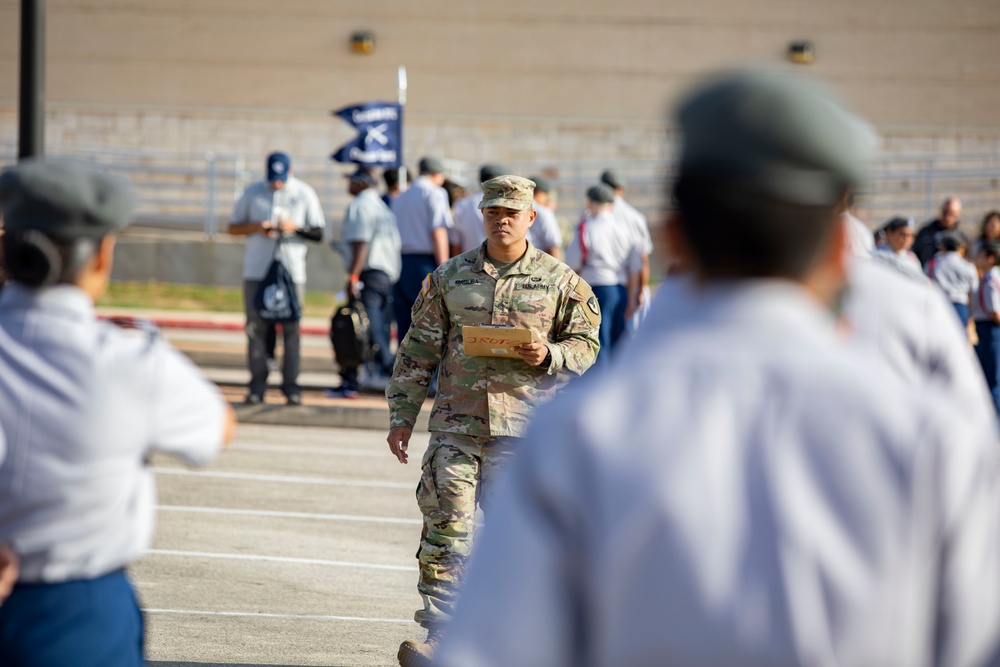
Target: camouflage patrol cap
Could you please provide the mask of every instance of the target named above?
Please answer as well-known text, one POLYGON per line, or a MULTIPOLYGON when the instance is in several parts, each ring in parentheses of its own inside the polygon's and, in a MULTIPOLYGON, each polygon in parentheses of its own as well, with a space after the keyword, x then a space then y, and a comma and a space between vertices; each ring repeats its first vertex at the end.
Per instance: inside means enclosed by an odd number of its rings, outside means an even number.
POLYGON ((135 204, 135 199, 127 182, 83 161, 52 158, 29 158, 0 174, 0 199, 6 231, 36 230, 59 240, 70 241, 80 238, 99 238, 128 224, 135 204))
POLYGON ((534 196, 535 182, 526 178, 510 175, 504 175, 482 183, 483 197, 477 208, 481 209, 492 207, 503 207, 518 210, 526 210, 532 208, 534 196))
POLYGON ((866 163, 874 154, 876 136, 867 124, 844 109, 834 97, 820 85, 806 78, 782 72, 763 70, 726 74, 701 85, 680 105, 677 116, 682 136, 681 173, 701 172, 737 180, 749 188, 779 200, 802 205, 829 205, 835 203, 847 188, 862 184, 866 177, 866 163))

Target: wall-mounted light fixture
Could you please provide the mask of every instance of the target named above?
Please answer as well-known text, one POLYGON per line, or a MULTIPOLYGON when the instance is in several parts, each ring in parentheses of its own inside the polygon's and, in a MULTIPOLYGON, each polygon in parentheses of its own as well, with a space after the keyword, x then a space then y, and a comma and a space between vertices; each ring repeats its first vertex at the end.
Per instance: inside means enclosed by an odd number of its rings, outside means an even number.
POLYGON ((788 57, 791 62, 799 64, 810 64, 814 61, 815 53, 812 43, 808 41, 792 42, 788 50, 788 57))
POLYGON ((369 31, 356 31, 351 36, 351 48, 356 53, 369 54, 373 52, 375 47, 375 37, 373 32, 369 31))

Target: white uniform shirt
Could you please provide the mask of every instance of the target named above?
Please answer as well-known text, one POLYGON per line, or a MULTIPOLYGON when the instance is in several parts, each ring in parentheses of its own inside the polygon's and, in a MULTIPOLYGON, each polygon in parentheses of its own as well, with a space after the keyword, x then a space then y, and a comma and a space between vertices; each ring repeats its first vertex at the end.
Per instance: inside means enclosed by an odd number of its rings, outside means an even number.
POLYGON ((487 522, 438 657, 444 667, 506 666, 813 665, 895 666, 972 665, 1000 644, 1000 502, 994 425, 950 416, 929 390, 909 388, 878 361, 838 340, 830 317, 799 288, 764 282, 714 290, 669 310, 656 307, 611 371, 582 381, 540 412, 486 513, 487 522))
POLYGON ((401 271, 400 240, 394 215, 374 188, 367 188, 358 194, 347 207, 342 232, 342 249, 346 270, 350 271, 353 255, 352 242, 364 242, 368 244, 368 251, 363 270, 373 269, 386 273, 392 282, 397 282, 401 271))
POLYGON ((846 227, 848 242, 849 255, 856 258, 870 258, 875 251, 875 245, 872 230, 859 219, 848 212, 842 213, 842 219, 846 227))
POLYGON ((479 190, 462 198, 455 202, 453 219, 454 225, 449 232, 449 242, 459 247, 461 254, 480 246, 487 238, 484 226, 482 213, 478 206, 482 200, 483 194, 481 188, 479 190))
POLYGON ((203 465, 216 455, 223 438, 225 402, 218 390, 183 356, 154 334, 123 330, 97 320, 88 295, 73 286, 62 286, 36 291, 11 282, 0 293, 0 424, 10 452, 0 467, 0 543, 10 543, 19 556, 22 582, 55 582, 100 576, 136 560, 149 546, 153 532, 156 487, 145 462, 154 451, 172 454, 192 465, 203 465))
POLYGON ((918 258, 912 251, 904 250, 898 253, 887 245, 877 247, 873 256, 878 260, 892 267, 905 275, 918 280, 922 282, 926 280, 925 274, 918 258))
POLYGON ((625 285, 629 275, 641 269, 641 259, 634 234, 624 227, 611 213, 605 212, 581 222, 566 252, 566 263, 572 268, 591 286, 625 285))
MULTIPOLYGON (((279 218, 288 217, 302 230, 325 228, 325 221, 319 199, 312 187, 291 175, 284 186, 279 190, 274 190, 266 180, 258 181, 247 187, 234 206, 230 221, 236 223, 253 222, 265 220, 277 222, 279 218)), ((277 239, 253 233, 247 239, 243 268, 244 280, 263 280, 274 257, 277 239)), ((304 285, 306 280, 306 267, 307 241, 293 234, 288 234, 282 239, 281 258, 296 284, 304 285)))
POLYGON ((533 209, 537 214, 532 226, 528 229, 527 238, 531 244, 542 251, 547 252, 554 247, 558 249, 562 247, 562 238, 559 223, 553 211, 546 207, 533 202, 533 209))
POLYGON ((939 395, 948 401, 956 412, 973 412, 975 418, 986 419, 996 413, 980 365, 971 353, 965 331, 954 314, 954 309, 938 289, 926 282, 914 281, 881 262, 869 260, 857 260, 850 265, 849 288, 843 311, 854 341, 871 348, 908 384, 914 387, 929 386, 941 391, 939 395))
POLYGON ((970 294, 978 290, 979 280, 978 273, 974 265, 966 260, 956 251, 938 252, 928 263, 926 273, 936 285, 941 288, 952 303, 970 305, 970 294))
POLYGON ((992 321, 991 314, 1000 312, 1000 267, 992 267, 982 278, 976 294, 971 303, 971 314, 973 319, 977 321, 992 321))
POLYGON ((612 208, 612 213, 634 237, 634 242, 641 255, 647 255, 651 254, 653 246, 648 224, 645 216, 621 197, 616 195, 612 208))
POLYGON ((420 176, 403 192, 393 202, 391 208, 396 217, 400 236, 403 254, 434 254, 433 235, 435 229, 454 227, 447 194, 443 187, 434 185, 427 176, 420 176))

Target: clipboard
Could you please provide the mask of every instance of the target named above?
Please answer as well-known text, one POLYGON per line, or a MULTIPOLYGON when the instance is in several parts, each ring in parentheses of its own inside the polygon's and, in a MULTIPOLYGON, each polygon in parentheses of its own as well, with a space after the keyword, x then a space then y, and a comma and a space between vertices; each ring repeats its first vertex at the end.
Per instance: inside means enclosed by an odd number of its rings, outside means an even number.
POLYGON ((519 328, 507 325, 486 325, 482 326, 462 326, 464 351, 467 356, 477 356, 519 358, 520 356, 514 348, 522 344, 530 343, 533 338, 532 330, 519 328))

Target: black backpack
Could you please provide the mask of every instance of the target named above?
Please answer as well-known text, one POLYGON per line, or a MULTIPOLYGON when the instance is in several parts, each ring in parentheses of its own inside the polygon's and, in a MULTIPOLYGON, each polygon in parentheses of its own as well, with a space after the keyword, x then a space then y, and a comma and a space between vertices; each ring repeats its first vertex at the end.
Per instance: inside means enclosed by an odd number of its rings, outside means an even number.
POLYGON ((266 274, 260 283, 254 298, 254 306, 260 319, 266 322, 281 322, 296 321, 302 318, 302 305, 299 301, 296 285, 289 271, 281 259, 280 251, 283 236, 279 235, 276 241, 273 258, 266 274))
POLYGON ((365 363, 371 359, 370 331, 370 323, 365 308, 359 299, 351 297, 346 304, 337 308, 332 317, 330 327, 330 337, 336 361, 340 368, 355 368, 365 363))

